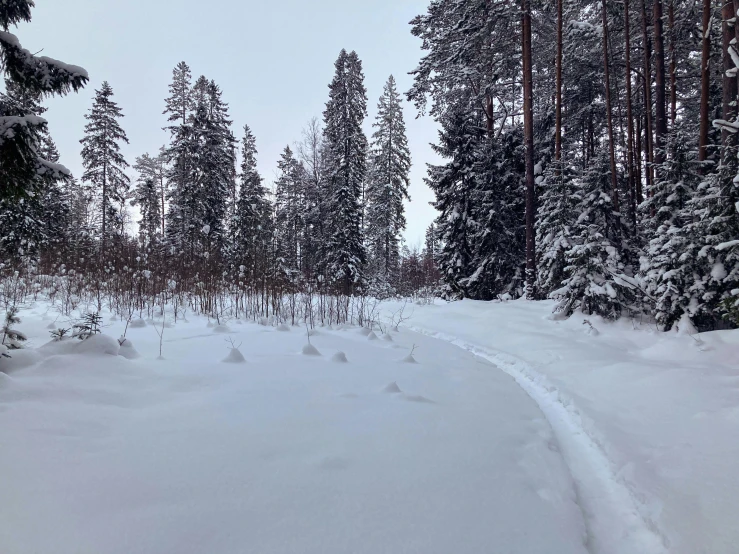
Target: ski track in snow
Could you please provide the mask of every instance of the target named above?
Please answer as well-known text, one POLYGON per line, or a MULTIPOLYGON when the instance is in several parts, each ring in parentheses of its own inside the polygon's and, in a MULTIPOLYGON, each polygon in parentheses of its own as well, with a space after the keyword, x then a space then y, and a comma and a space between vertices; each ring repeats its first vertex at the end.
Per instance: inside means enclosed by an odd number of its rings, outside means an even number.
POLYGON ((593 554, 667 554, 669 550, 664 537, 653 521, 642 513, 641 504, 630 489, 613 471, 611 462, 597 442, 585 430, 580 413, 573 403, 562 396, 558 389, 552 385, 525 362, 504 352, 468 343, 452 335, 410 325, 409 330, 434 338, 448 342, 492 363, 499 369, 511 376, 516 382, 537 404, 551 425, 577 489, 578 503, 583 513, 588 534, 587 548, 593 554))

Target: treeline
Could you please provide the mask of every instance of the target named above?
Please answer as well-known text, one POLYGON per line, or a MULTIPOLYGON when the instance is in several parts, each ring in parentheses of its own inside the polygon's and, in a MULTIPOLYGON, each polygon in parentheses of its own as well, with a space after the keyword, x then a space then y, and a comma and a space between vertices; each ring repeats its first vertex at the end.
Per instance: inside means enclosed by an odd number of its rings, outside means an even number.
POLYGON ((664 330, 688 316, 701 330, 737 323, 739 232, 737 158, 737 2, 665 0, 525 0, 517 3, 500 0, 433 0, 426 13, 412 21, 412 33, 422 39, 425 53, 414 73, 415 82, 407 97, 438 120, 442 128, 436 148, 449 162, 429 169, 428 183, 436 193, 437 224, 441 248, 438 260, 449 294, 487 300, 502 295, 557 298, 559 314, 567 316, 577 310, 614 319, 623 315, 653 315, 664 330))
MULTIPOLYGON (((122 112, 107 81, 96 92, 80 144, 84 172, 77 180, 67 172, 35 187, 36 175, 19 187, 25 192, 0 199, 0 251, 6 276, 18 271, 49 286, 49 276, 85 276, 79 281, 86 297, 116 294, 127 288, 146 290, 146 298, 185 292, 193 294, 198 311, 215 314, 224 295, 255 317, 277 311, 284 296, 308 293, 346 297, 431 294, 440 281, 433 257, 438 247, 432 230, 423 251, 406 247, 402 241, 411 162, 399 92, 391 75, 380 97, 371 138, 361 128, 368 112, 362 64, 355 52, 342 51, 338 57, 322 121, 313 118, 294 147, 286 146, 278 163, 275 185, 270 191, 257 170, 257 140, 247 125, 237 138, 220 86, 203 76, 193 80, 190 68, 182 61, 174 69, 162 120, 171 139, 159 152, 140 155, 130 168, 120 148, 127 142, 122 112), (130 229, 137 226, 138 234, 131 236, 130 229), (132 212, 141 216, 132 223, 132 212)), ((2 102, 22 106, 30 118, 43 113, 42 94, 7 77, 2 102)), ((59 162, 59 156, 46 126, 40 130, 35 149, 48 161, 59 162)))

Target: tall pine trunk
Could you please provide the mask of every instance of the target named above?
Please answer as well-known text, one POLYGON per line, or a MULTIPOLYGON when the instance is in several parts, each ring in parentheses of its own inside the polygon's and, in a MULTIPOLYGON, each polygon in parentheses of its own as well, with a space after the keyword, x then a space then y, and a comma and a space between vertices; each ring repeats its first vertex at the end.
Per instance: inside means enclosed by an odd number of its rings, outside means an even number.
POLYGON ((534 300, 535 294, 536 266, 535 243, 535 194, 534 171, 533 102, 533 85, 531 39, 531 7, 530 0, 522 0, 522 34, 524 126, 525 150, 526 184, 526 297, 534 300))
POLYGON ((663 17, 662 0, 653 0, 653 16, 655 55, 655 142, 654 154, 655 165, 659 167, 665 160, 665 144, 667 132, 666 101, 665 66, 665 60, 663 26, 663 17))
POLYGON ((630 23, 629 0, 624 0, 624 24, 625 46, 625 71, 626 93, 627 129, 627 143, 628 189, 629 193, 631 221, 634 228, 636 228, 636 188, 634 164, 634 139, 633 116, 632 100, 631 77, 631 58, 630 23))
POLYGON ((675 31, 674 0, 671 0, 669 5, 668 12, 669 51, 670 61, 669 72, 670 70, 670 125, 674 128, 676 119, 677 101, 676 57, 675 40, 676 42, 675 31))
MULTIPOLYGON (((556 112, 555 135, 555 161, 561 162, 562 138, 562 73, 563 51, 563 0, 557 0, 557 39, 556 62, 556 112)), ((558 166, 557 170, 559 173, 560 169, 558 166)))
POLYGON ((709 129, 709 109, 710 65, 710 30, 711 8, 711 0, 703 0, 702 32, 702 49, 701 72, 700 126, 699 131, 698 160, 702 162, 707 159, 707 152, 709 129))
POLYGON ((643 65, 644 101, 645 119, 645 139, 644 143, 646 167, 645 173, 646 177, 647 191, 651 191, 651 186, 654 181, 654 169, 653 165, 654 161, 653 134, 652 106, 651 87, 651 44, 648 29, 647 8, 646 4, 647 0, 641 0, 641 21, 642 31, 643 65))
POLYGON ((608 25, 607 0, 602 0, 603 54, 605 86, 605 95, 608 137, 609 145, 609 154, 611 177, 611 189, 613 208, 617 214, 619 211, 619 199, 616 168, 616 163, 613 124, 611 98, 609 60, 608 41, 608 25))
MULTIPOLYGON (((735 11, 733 1, 725 0, 722 7, 722 56, 723 68, 722 81, 722 118, 726 121, 734 121, 737 109, 736 105, 737 95, 737 80, 735 76, 727 76, 727 72, 734 67, 729 51, 732 41, 735 37, 730 22, 735 18, 735 11)), ((726 164, 735 165, 735 159, 732 154, 736 143, 735 135, 723 127, 721 136, 722 142, 722 163, 726 164)))

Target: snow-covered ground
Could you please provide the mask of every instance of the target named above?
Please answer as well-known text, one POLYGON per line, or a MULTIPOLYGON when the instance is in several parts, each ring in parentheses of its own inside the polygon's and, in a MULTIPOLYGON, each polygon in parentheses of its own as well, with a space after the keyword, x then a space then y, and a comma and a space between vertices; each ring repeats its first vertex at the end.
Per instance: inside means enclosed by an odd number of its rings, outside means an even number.
POLYGON ((550 421, 576 485, 588 529, 592 552, 668 552, 674 554, 736 554, 739 550, 739 331, 721 331, 696 335, 658 332, 653 325, 624 320, 613 324, 580 315, 561 322, 551 319, 552 303, 519 301, 505 303, 459 302, 407 307, 408 326, 473 352, 510 374, 537 403, 550 421), (610 550, 608 546, 620 543, 620 549, 610 550))
MULTIPOLYGON (((21 325, 38 349, 16 352, 0 379, 0 551, 5 554, 337 553, 478 553, 482 552, 585 553, 585 528, 572 481, 549 425, 535 403, 505 374, 486 362, 447 343, 405 330, 372 340, 357 328, 319 329, 310 340, 321 356, 302 355, 307 340, 305 328, 278 329, 230 320, 228 329, 214 329, 201 317, 164 329, 163 360, 159 360, 159 339, 152 325, 128 329, 128 337, 141 358, 114 356, 117 344, 113 339, 72 340, 41 346, 49 338, 43 305, 23 312, 21 325), (224 363, 231 350, 225 339, 234 339, 246 363, 224 363), (333 359, 339 350, 346 355, 347 364, 333 359), (406 359, 415 343, 415 364, 406 359)), ((116 338, 124 327, 117 321, 104 330, 116 338)))
MULTIPOLYGON (((116 342, 125 325, 106 314, 105 338, 48 344, 48 324, 58 316, 42 302, 22 311, 20 328, 29 335, 31 347, 0 363, 0 414, 0 550, 1 554, 338 553, 395 553, 736 554, 739 537, 739 332, 668 335, 628 322, 611 324, 575 317, 563 323, 550 319, 550 302, 463 302, 405 307, 406 322, 388 337, 354 327, 317 329, 309 341, 321 355, 303 354, 308 343, 305 327, 276 328, 232 320, 222 329, 197 316, 164 328, 163 360, 159 360, 159 338, 152 322, 130 326, 125 349, 116 342), (231 351, 231 338, 245 359, 231 351)), ((389 302, 382 311, 396 312, 401 305, 389 302)))

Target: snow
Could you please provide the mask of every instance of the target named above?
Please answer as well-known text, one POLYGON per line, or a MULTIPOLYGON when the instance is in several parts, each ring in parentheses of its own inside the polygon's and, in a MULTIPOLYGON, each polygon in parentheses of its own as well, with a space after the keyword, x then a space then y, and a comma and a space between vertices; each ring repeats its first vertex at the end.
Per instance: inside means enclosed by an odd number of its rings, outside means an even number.
POLYGON ((348 363, 336 364, 328 357, 300 355, 306 336, 244 321, 227 335, 248 357, 248 364, 220 363, 230 351, 221 334, 214 334, 203 317, 189 316, 165 331, 162 360, 158 361, 159 339, 154 326, 128 329, 126 337, 142 356, 134 360, 112 355, 126 322, 112 322, 99 337, 48 342, 42 305, 21 311, 22 326, 33 345, 1 363, 0 386, 0 469, 3 500, 0 504, 0 550, 5 554, 32 553, 178 554, 247 552, 329 554, 399 552, 431 554, 505 552, 587 554, 586 529, 574 484, 551 427, 541 410, 511 378, 487 361, 444 342, 401 328, 392 342, 367 340, 355 327, 333 330, 326 328, 310 339, 316 350, 345 353, 348 363), (411 366, 396 361, 412 349, 419 363, 411 366), (22 368, 12 365, 26 357, 22 368))
MULTIPOLYGON (((0 469, 4 496, 0 506, 0 551, 6 554, 251 552, 326 554, 396 552, 433 554, 494 552, 592 554, 735 554, 739 538, 739 369, 736 362, 739 331, 698 334, 686 316, 668 333, 657 332, 651 323, 624 320, 615 323, 576 314, 566 321, 551 316, 553 302, 462 302, 404 306, 405 321, 390 341, 366 339, 370 331, 347 325, 308 333, 281 332, 274 326, 231 319, 227 333, 214 333, 206 318, 192 316, 167 328, 163 338, 163 360, 159 360, 159 324, 129 328, 125 339, 114 340, 126 327, 120 317, 91 339, 48 341, 46 305, 40 303, 19 314, 31 346, 0 359, 0 469)), ((391 301, 380 306, 382 314, 398 314, 403 306, 391 301)))
POLYGON ((739 344, 739 331, 720 331, 698 335, 686 317, 669 333, 658 332, 652 323, 625 320, 614 323, 580 315, 563 321, 551 317, 553 302, 477 302, 467 301, 414 306, 406 326, 451 343, 491 363, 510 376, 535 400, 554 430, 554 435, 573 477, 588 530, 588 549, 598 553, 624 553, 735 554, 739 538, 739 473, 736 469, 739 456, 739 371, 736 354, 739 344), (585 318, 598 330, 597 336, 588 336, 585 318))

